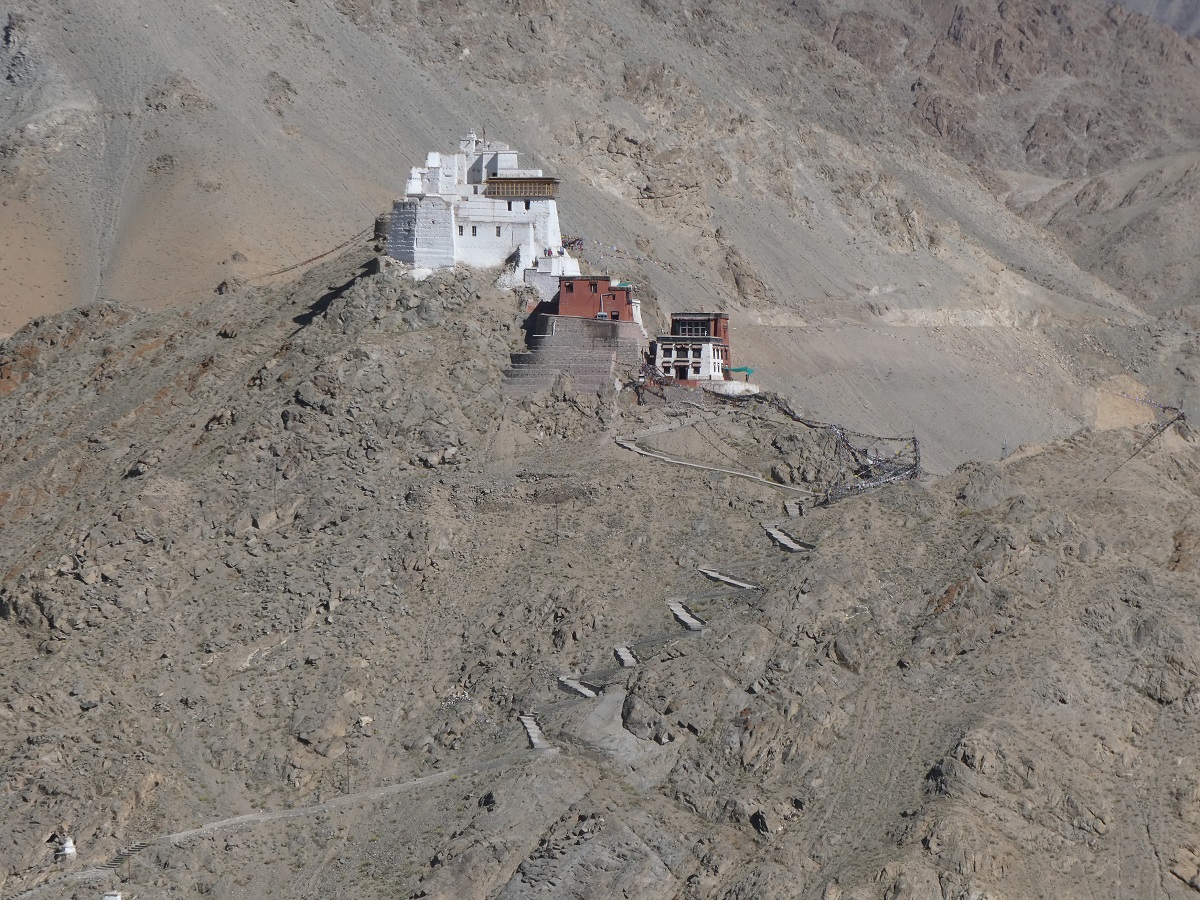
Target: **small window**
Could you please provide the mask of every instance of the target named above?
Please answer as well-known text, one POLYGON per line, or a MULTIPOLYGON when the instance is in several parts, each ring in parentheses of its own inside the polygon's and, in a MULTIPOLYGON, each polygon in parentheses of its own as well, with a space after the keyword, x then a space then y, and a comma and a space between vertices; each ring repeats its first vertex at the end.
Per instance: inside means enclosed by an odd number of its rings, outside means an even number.
POLYGON ((477 236, 477 226, 472 226, 472 237, 477 236))
POLYGON ((501 228, 500 226, 496 226, 495 231, 496 237, 501 237, 501 228))
POLYGON ((464 226, 460 225, 458 227, 458 235, 463 237, 464 233, 464 226))
POLYGON ((615 310, 610 313, 609 318, 614 321, 619 320, 620 316, 620 312, 615 310))
POLYGON ((513 207, 513 203, 510 199, 508 202, 507 200, 507 207, 508 211, 512 211, 513 207))
POLYGON ((663 347, 663 358, 671 358, 673 355, 673 347, 663 347))
POLYGON ((477 184, 474 188, 473 193, 477 196, 479 189, 477 184))
POLYGON ((593 282, 589 282, 589 292, 594 294, 598 292, 598 286, 597 282, 591 281, 593 282))
POLYGON ((700 366, 696 365, 692 365, 692 374, 699 375, 700 373, 700 366))
POLYGON ((692 354, 693 358, 698 359, 702 358, 702 348, 698 347, 694 347, 692 350, 692 354))
POLYGON ((565 289, 566 293, 573 293, 573 286, 574 288, 573 282, 565 282, 565 289))
POLYGON ((530 200, 525 200, 524 203, 524 209, 529 211, 531 207, 530 200))

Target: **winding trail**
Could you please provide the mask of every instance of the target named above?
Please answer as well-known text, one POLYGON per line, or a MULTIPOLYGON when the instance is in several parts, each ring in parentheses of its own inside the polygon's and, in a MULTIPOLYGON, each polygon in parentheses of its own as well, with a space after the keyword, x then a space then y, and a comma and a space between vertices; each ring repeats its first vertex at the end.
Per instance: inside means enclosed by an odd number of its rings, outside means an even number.
MULTIPOLYGON (((521 762, 525 763, 556 754, 553 749, 532 753, 528 750, 521 750, 485 761, 444 770, 404 782, 340 796, 318 804, 281 810, 246 814, 214 821, 200 826, 171 834, 143 839, 143 848, 167 845, 175 846, 216 833, 254 826, 266 822, 307 817, 377 800, 451 780, 454 776, 471 775, 507 764, 521 762)), ((26 900, 67 885, 114 874, 112 870, 97 866, 90 866, 11 896, 7 900, 26 900)))
POLYGON ((716 472, 760 483, 776 489, 810 498, 818 497, 812 491, 778 483, 753 474, 737 470, 705 465, 680 459, 655 451, 644 448, 629 438, 618 438, 614 440, 618 446, 644 456, 676 465, 699 470, 716 472))
MULTIPOLYGON (((556 755, 561 751, 550 748, 533 718, 525 715, 522 720, 534 749, 509 753, 483 762, 460 766, 399 783, 339 796, 318 804, 273 811, 262 811, 221 819, 175 833, 147 838, 121 850, 118 855, 128 857, 151 847, 176 846, 217 833, 252 827, 268 822, 302 818, 351 807, 441 783, 464 774, 472 775, 511 763, 524 763, 556 755)), ((617 445, 643 456, 694 469, 717 472, 761 483, 789 494, 816 497, 811 491, 777 483, 746 472, 694 463, 643 448, 632 438, 617 438, 617 445)), ((28 900, 69 885, 114 875, 112 867, 100 865, 87 867, 10 896, 7 900, 28 900)), ((668 602, 676 618, 693 632, 703 631, 704 623, 694 618, 682 603, 683 598, 670 598, 668 602)), ((757 585, 736 579, 717 571, 701 567, 697 570, 705 576, 728 584, 737 591, 762 589, 757 585)), ((635 643, 617 648, 617 655, 621 668, 638 663, 630 648, 640 646, 635 643)), ((559 679, 584 696, 596 696, 589 688, 585 694, 577 679, 559 679)), ((810 544, 799 549, 814 549, 810 544)))

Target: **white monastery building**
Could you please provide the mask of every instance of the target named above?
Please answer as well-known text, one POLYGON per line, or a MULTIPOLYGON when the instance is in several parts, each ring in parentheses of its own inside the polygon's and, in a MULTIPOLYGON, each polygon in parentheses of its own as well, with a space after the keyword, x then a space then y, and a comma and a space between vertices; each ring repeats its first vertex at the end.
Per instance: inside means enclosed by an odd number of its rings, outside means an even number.
POLYGON ((559 275, 579 276, 579 263, 563 250, 556 201, 559 179, 545 176, 540 169, 520 169, 517 152, 504 143, 479 140, 473 131, 460 140, 457 154, 428 153, 425 166, 412 168, 406 187, 406 197, 393 202, 387 245, 387 255, 417 268, 434 269, 462 264, 482 268, 512 265, 515 278, 535 287, 546 301, 558 291, 559 275))
MULTIPOLYGON (((727 395, 758 394, 758 385, 730 380, 732 361, 730 338, 729 314, 717 312, 683 312, 671 314, 671 333, 657 336, 652 346, 652 356, 655 367, 667 377, 679 383, 697 385, 703 383, 706 390, 727 395)), ((738 369, 747 372, 747 380, 751 370, 738 369)))

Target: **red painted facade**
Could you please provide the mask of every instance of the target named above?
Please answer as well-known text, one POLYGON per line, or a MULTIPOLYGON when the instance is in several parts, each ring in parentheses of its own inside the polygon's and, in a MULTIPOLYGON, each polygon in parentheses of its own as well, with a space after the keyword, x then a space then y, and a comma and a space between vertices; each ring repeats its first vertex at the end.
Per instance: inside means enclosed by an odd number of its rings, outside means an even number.
POLYGON ((693 313, 685 312, 671 314, 671 335, 658 338, 658 344, 673 344, 672 338, 679 338, 685 342, 690 337, 712 338, 722 348, 720 352, 724 368, 729 369, 734 364, 730 344, 729 317, 727 313, 693 313))
POLYGON ((729 345, 729 317, 727 313, 672 313, 671 318, 671 336, 698 335, 715 337, 722 344, 729 345))
POLYGON ((593 319, 598 318, 621 321, 632 321, 632 286, 626 283, 612 281, 608 276, 562 276, 560 280, 556 313, 561 316, 574 316, 593 319))

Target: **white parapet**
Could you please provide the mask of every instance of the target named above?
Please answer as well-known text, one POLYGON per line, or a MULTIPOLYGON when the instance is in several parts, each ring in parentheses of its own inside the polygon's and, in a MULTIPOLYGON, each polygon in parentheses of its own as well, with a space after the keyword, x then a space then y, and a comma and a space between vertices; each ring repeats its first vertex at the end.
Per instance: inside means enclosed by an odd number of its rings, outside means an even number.
POLYGON ((801 545, 775 525, 764 523, 763 527, 775 543, 789 552, 797 552, 812 548, 801 545))
POLYGON ((713 569, 704 567, 698 567, 699 572, 712 580, 727 584, 742 589, 755 590, 760 589, 758 585, 737 579, 713 569))
POLYGON ((746 382, 727 380, 713 380, 704 382, 701 386, 704 390, 725 396, 741 396, 757 394, 761 391, 758 385, 746 382))
POLYGON ((705 623, 694 615, 678 598, 668 598, 667 604, 675 618, 690 631, 699 631, 703 630, 705 623))
POLYGON ((619 646, 614 648, 614 653, 621 667, 635 667, 638 663, 637 658, 629 648, 625 646, 619 646))
POLYGON ((578 694, 589 699, 597 697, 596 691, 576 679, 560 675, 559 680, 560 684, 578 694))
POLYGON ((525 729, 532 749, 537 750, 549 749, 550 745, 543 732, 535 719, 532 715, 522 715, 517 717, 525 729))

